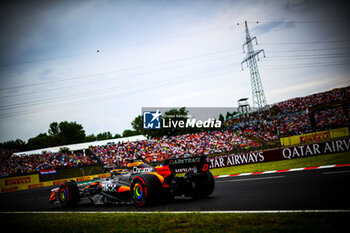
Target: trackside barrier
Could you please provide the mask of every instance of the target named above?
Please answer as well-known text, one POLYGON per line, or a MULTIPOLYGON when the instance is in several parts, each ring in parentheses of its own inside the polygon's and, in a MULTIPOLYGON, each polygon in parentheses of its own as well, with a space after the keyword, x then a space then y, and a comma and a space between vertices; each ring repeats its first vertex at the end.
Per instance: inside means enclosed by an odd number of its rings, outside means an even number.
POLYGON ((295 146, 262 151, 257 152, 253 152, 241 154, 231 154, 208 158, 207 160, 211 169, 216 168, 235 166, 256 163, 275 161, 282 160, 288 160, 297 158, 306 157, 336 153, 350 152, 350 138, 347 139, 330 141, 328 142, 316 143, 312 144, 295 146))
POLYGON ((31 185, 40 183, 39 182, 39 175, 37 174, 33 174, 35 175, 31 175, 15 177, 4 178, 0 179, 0 193, 17 191, 22 190, 28 189, 31 185))
POLYGON ((282 146, 287 146, 303 144, 316 142, 323 141, 331 139, 339 138, 349 136, 349 130, 346 126, 345 128, 331 129, 333 130, 323 131, 300 135, 281 138, 280 141, 282 146))
POLYGON ((42 182, 39 181, 39 175, 37 174, 25 176, 15 177, 1 178, 0 181, 0 193, 4 193, 17 191, 38 188, 59 185, 64 182, 73 180, 77 182, 91 181, 92 180, 96 177, 103 178, 109 177, 110 176, 109 172, 104 174, 99 174, 88 176, 84 176, 80 177, 63 179, 50 181, 42 182))

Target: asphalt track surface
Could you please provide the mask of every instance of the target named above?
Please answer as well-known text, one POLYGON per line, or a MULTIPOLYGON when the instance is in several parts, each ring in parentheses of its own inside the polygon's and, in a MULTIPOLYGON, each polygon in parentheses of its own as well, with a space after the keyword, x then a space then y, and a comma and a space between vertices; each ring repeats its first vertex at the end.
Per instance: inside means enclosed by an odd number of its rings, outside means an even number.
MULTIPOLYGON (((172 203, 149 207, 138 208, 130 204, 108 205, 93 205, 88 201, 83 201, 75 208, 67 209, 70 211, 243 211, 288 210, 350 210, 350 167, 339 167, 333 168, 288 172, 220 178, 215 179, 216 185, 215 190, 212 195, 207 198, 198 200, 182 197, 177 197, 172 203)), ((0 212, 17 211, 68 211, 57 205, 53 205, 48 202, 50 191, 53 187, 42 188, 11 193, 0 194, 0 212)))

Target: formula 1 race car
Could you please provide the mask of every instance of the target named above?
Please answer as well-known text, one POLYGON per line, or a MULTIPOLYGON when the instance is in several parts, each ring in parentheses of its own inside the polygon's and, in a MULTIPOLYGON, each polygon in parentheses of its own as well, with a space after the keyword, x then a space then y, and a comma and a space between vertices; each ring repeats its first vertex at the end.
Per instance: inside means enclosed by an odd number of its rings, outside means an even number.
POLYGON ((74 207, 83 198, 89 198, 92 203, 96 204, 133 202, 137 206, 143 206, 173 201, 174 196, 185 196, 195 198, 201 198, 209 196, 214 190, 215 186, 215 182, 213 176, 209 170, 209 165, 206 161, 206 156, 171 159, 165 160, 163 165, 154 167, 148 164, 144 161, 135 161, 128 163, 125 169, 116 169, 110 171, 110 177, 96 180, 87 185, 77 185, 75 181, 62 183, 59 187, 52 190, 49 201, 52 203, 59 203, 64 207, 74 207), (186 171, 185 175, 181 177, 176 176, 175 169, 186 171))

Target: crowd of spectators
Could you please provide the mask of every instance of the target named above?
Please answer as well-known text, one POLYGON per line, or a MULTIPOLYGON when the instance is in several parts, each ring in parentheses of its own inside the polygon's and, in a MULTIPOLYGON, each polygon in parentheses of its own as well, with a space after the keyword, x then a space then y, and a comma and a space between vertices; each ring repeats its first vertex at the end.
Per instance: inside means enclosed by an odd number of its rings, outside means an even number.
MULTIPOLYGON (((348 122, 348 120, 343 108, 341 107, 338 107, 334 108, 327 108, 323 110, 317 111, 316 110, 315 116, 316 124, 316 128, 322 130, 327 130, 333 128, 337 128, 337 127, 346 125, 348 122)), ((349 110, 350 109, 346 110, 349 111, 349 110)))
MULTIPOLYGON (((140 156, 150 162, 158 162, 170 158, 174 158, 198 155, 206 155, 217 154, 232 151, 238 148, 240 149, 257 148, 260 144, 249 139, 238 135, 231 130, 225 130, 223 131, 202 132, 198 133, 176 136, 165 137, 154 139, 114 144, 109 144, 101 146, 90 147, 91 151, 95 153, 105 165, 113 165, 118 164, 122 165, 127 162, 127 159, 134 158, 140 156)), ((1 157, 0 176, 27 174, 37 172, 41 170, 53 169, 65 167, 78 167, 95 165, 96 161, 89 158, 81 153, 58 153, 44 152, 40 154, 28 155, 11 155, 12 151, 1 151, 1 157)))
POLYGON ((52 152, 47 153, 45 152, 41 154, 25 155, 20 156, 16 155, 9 156, 8 154, 1 154, 0 176, 14 175, 27 174, 37 172, 41 170, 62 168, 63 167, 80 167, 94 165, 96 164, 96 161, 90 159, 89 157, 85 156, 81 153, 50 153, 52 152))
POLYGON ((226 130, 222 131, 202 132, 198 133, 176 136, 165 137, 154 139, 116 144, 108 144, 110 145, 91 147, 90 149, 103 161, 105 165, 109 165, 118 164, 123 165, 128 158, 135 158, 136 156, 140 156, 150 162, 156 162, 171 158, 184 157, 198 155, 206 155, 217 154, 232 151, 238 148, 246 149, 251 147, 255 148, 260 146, 260 144, 249 139, 241 136, 235 133, 231 130, 226 130))
POLYGON ((0 152, 0 177, 5 175, 7 174, 7 170, 6 165, 5 165, 7 161, 11 156, 14 152, 14 151, 7 149, 2 149, 1 147, 0 152))
POLYGON ((318 93, 304 97, 300 97, 291 99, 274 104, 275 105, 279 107, 284 114, 296 112, 305 111, 312 108, 312 107, 322 105, 326 105, 332 103, 336 103, 343 102, 348 100, 350 96, 350 86, 343 88, 339 88, 333 89, 329 91, 318 93))
POLYGON ((259 138, 265 142, 273 142, 279 140, 280 137, 284 137, 303 134, 307 133, 312 132, 310 121, 308 116, 306 112, 296 112, 298 113, 284 114, 273 116, 267 115, 268 117, 264 119, 262 117, 254 118, 253 122, 251 117, 248 121, 244 120, 244 119, 236 123, 230 125, 231 129, 243 135, 250 136, 254 136, 255 138, 259 138))
POLYGON ((349 123, 348 119, 349 105, 345 112, 344 109, 339 103, 348 103, 350 96, 350 86, 348 87, 339 89, 335 89, 326 92, 314 94, 309 96, 296 98, 274 104, 267 110, 252 113, 247 117, 242 116, 230 119, 225 122, 227 127, 248 137, 252 136, 267 142, 274 142, 283 137, 298 135, 317 131, 328 130, 333 128, 346 127, 349 123), (315 126, 313 129, 311 121, 313 117, 315 121, 315 126), (312 117, 309 115, 313 113, 312 117))

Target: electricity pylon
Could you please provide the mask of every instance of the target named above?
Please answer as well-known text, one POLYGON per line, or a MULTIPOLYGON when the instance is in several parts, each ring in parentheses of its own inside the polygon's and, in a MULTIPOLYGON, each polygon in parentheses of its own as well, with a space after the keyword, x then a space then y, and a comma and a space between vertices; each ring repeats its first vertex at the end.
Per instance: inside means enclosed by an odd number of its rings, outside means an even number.
POLYGON ((251 37, 249 31, 247 24, 247 21, 245 21, 246 38, 246 42, 243 45, 243 51, 245 54, 245 50, 244 48, 246 45, 247 49, 247 54, 243 61, 241 63, 242 71, 243 69, 243 63, 247 62, 247 68, 248 66, 250 70, 251 84, 253 103, 253 107, 258 107, 256 108, 261 109, 267 107, 267 103, 266 98, 264 92, 263 86, 261 81, 257 63, 257 59, 259 62, 259 53, 263 52, 263 54, 265 58, 265 53, 263 49, 257 50, 255 51, 253 47, 253 41, 254 39, 257 45, 258 43, 256 37, 251 37))

